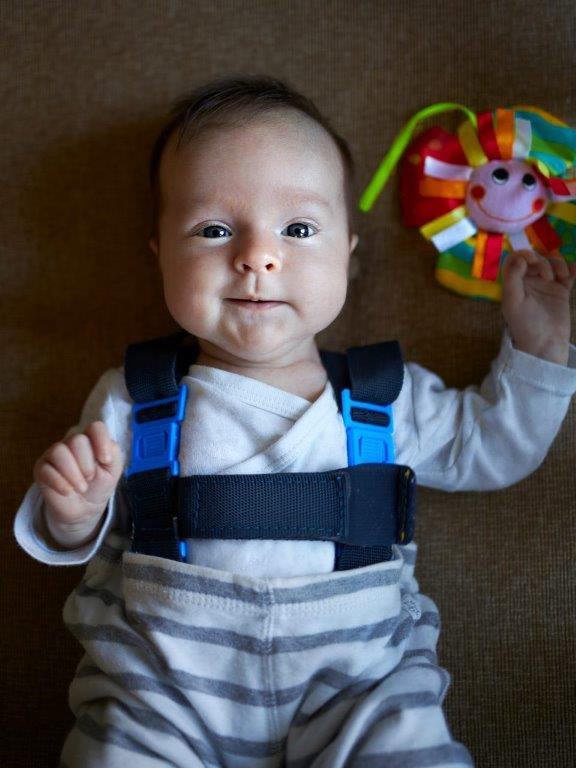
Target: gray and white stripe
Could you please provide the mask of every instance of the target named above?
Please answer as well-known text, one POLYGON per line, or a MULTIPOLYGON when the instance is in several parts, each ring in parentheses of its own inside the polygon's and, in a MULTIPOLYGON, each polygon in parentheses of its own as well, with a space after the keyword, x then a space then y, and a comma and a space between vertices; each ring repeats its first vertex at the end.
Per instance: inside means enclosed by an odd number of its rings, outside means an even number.
POLYGON ((286 579, 260 579, 128 552, 122 539, 112 534, 88 566, 84 580, 68 599, 64 611, 65 622, 87 651, 70 689, 70 702, 78 720, 64 747, 61 763, 69 768, 134 764, 147 768, 155 766, 226 766, 244 768, 371 766, 440 766, 473 765, 467 751, 452 740, 440 707, 450 679, 435 659, 440 620, 434 603, 413 589, 414 548, 396 548, 394 560, 358 570, 286 579))

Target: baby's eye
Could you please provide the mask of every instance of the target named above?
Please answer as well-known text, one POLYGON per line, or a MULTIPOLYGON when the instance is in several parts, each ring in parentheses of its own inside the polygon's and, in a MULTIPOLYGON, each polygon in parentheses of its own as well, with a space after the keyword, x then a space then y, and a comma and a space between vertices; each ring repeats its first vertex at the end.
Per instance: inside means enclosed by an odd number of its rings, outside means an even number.
POLYGON ((197 232, 196 235, 210 239, 220 239, 228 236, 229 230, 225 227, 221 225, 217 224, 211 224, 206 226, 197 232))
POLYGON ((306 238, 312 236, 310 235, 315 233, 310 231, 316 228, 309 224, 302 222, 297 222, 287 226, 284 231, 291 237, 302 238, 306 238))

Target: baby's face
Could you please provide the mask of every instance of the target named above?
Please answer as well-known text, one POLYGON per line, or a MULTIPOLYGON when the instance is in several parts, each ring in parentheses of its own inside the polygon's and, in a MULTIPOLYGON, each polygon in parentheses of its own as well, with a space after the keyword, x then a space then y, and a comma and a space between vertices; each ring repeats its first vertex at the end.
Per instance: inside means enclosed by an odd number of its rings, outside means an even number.
POLYGON ((201 348, 232 363, 290 363, 311 347, 314 335, 329 325, 338 315, 345 301, 349 258, 358 238, 348 232, 342 162, 331 137, 307 118, 289 112, 262 116, 245 126, 213 130, 176 150, 176 138, 173 134, 162 157, 160 176, 163 203, 158 226, 159 238, 149 243, 159 258, 168 310, 179 325, 198 338, 201 348))

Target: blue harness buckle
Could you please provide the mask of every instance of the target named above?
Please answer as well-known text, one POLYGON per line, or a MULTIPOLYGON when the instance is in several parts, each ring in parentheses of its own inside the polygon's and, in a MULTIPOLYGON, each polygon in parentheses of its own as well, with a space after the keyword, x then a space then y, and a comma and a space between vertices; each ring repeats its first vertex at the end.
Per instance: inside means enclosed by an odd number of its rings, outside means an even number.
MULTIPOLYGON (((188 391, 186 385, 179 385, 177 396, 141 403, 133 403, 131 417, 132 440, 131 463, 125 472, 126 476, 146 471, 168 468, 172 476, 179 476, 180 472, 179 456, 181 426, 185 413, 188 391)), ((187 542, 179 539, 178 546, 180 561, 187 562, 187 542)), ((172 522, 176 538, 178 537, 177 520, 174 516, 172 522)))
POLYGON ((126 470, 126 476, 139 472, 168 467, 172 476, 178 476, 180 472, 178 457, 179 451, 181 424, 184 418, 187 398, 187 386, 180 385, 177 396, 133 405, 131 417, 132 441, 131 464, 126 470))
POLYGON ((350 389, 342 389, 341 396, 342 414, 347 436, 347 448, 349 465, 354 465, 368 463, 394 463, 394 453, 392 404, 383 406, 352 399, 350 389))

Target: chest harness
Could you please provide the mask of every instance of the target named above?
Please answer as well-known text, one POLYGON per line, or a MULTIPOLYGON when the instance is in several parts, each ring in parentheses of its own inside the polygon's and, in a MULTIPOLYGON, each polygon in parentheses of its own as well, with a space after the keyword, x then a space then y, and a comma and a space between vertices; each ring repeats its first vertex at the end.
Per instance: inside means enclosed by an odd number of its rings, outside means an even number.
POLYGON ((186 331, 180 331, 169 336, 128 345, 125 356, 125 382, 133 400, 131 461, 119 486, 132 516, 132 551, 185 562, 188 538, 333 540, 336 546, 335 571, 356 568, 391 559, 393 543, 407 544, 413 536, 416 479, 412 469, 394 463, 392 406, 402 387, 403 365, 399 344, 395 341, 348 349, 347 354, 321 351, 321 359, 333 388, 347 432, 348 467, 322 472, 179 476, 180 425, 184 418, 188 391, 180 381, 199 354, 197 343, 186 331))

